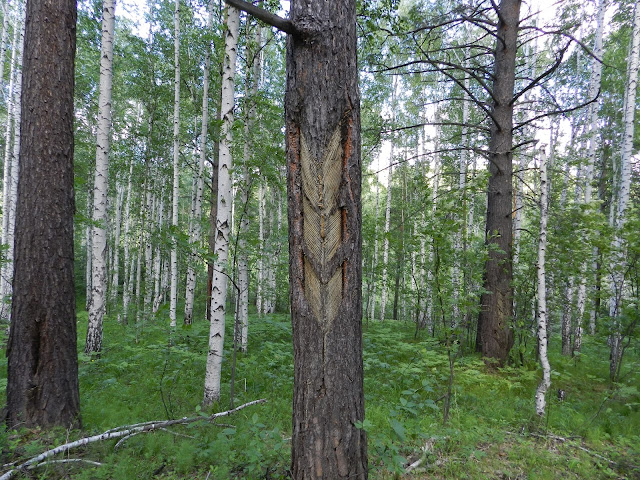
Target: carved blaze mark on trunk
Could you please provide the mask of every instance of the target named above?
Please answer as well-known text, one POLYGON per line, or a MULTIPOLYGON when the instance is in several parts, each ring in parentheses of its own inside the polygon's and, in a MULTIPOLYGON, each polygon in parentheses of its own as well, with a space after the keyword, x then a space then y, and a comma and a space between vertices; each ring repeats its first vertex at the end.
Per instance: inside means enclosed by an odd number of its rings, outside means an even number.
POLYGON ((317 321, 327 330, 335 318, 343 297, 343 284, 342 265, 331 267, 331 261, 335 256, 342 240, 342 217, 338 202, 339 192, 343 169, 342 158, 341 129, 339 125, 332 135, 320 160, 312 154, 303 135, 300 136, 300 160, 302 173, 304 261, 304 288, 306 300, 317 321))

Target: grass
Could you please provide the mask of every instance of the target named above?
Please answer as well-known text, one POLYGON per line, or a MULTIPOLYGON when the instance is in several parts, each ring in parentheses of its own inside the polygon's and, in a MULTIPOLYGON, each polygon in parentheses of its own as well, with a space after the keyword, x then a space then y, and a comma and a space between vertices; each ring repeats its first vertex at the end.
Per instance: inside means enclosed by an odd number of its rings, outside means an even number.
MULTIPOLYGON (((489 372, 477 356, 468 354, 456 360, 449 421, 444 426, 442 410, 449 377, 449 364, 445 347, 432 338, 413 339, 414 327, 407 322, 370 323, 364 334, 366 420, 360 426, 368 431, 370 478, 567 479, 640 478, 640 355, 637 349, 628 351, 622 382, 611 386, 608 380, 608 350, 605 342, 587 338, 581 356, 571 359, 560 356, 558 342, 551 344, 552 383, 546 418, 536 417, 533 398, 540 372, 522 367, 489 372), (422 458, 421 466, 405 474, 406 465, 422 458), (560 402, 554 393, 560 388, 566 391, 566 401, 560 402)), ((250 318, 249 354, 238 354, 235 405, 263 397, 269 402, 243 410, 218 425, 200 423, 131 437, 116 448, 115 441, 101 442, 70 453, 69 457, 100 461, 102 466, 78 465, 49 466, 32 471, 29 478, 118 479, 156 478, 161 479, 288 479, 293 371, 290 320, 285 314, 250 318)), ((83 432, 25 430, 0 432, 3 463, 27 458, 65 441, 125 424, 205 414, 200 409, 209 326, 202 322, 170 332, 166 319, 151 321, 142 326, 122 326, 109 317, 105 323, 103 354, 97 359, 80 354, 80 379, 83 432)), ((225 350, 222 402, 212 407, 211 412, 229 409, 230 349, 225 350)), ((79 314, 79 352, 83 351, 87 312, 79 314)), ((2 357, 0 380, 6 386, 6 359, 2 357)))

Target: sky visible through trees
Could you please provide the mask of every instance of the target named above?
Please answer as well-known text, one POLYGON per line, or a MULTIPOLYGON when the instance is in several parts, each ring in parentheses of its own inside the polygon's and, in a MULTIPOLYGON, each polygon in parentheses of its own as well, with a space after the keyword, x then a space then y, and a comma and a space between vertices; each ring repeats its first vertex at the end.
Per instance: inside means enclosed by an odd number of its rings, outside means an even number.
MULTIPOLYGON (((20 373, 13 358, 35 358, 50 348, 45 322, 23 323, 25 298, 45 312, 65 307, 67 324, 77 326, 55 357, 71 366, 71 375, 43 375, 33 366, 35 392, 80 384, 80 399, 60 400, 61 426, 81 425, 90 434, 113 426, 152 420, 136 406, 134 419, 100 406, 100 389, 113 393, 113 405, 133 405, 148 396, 151 418, 171 419, 243 407, 236 424, 202 438, 185 433, 183 449, 196 452, 191 465, 170 464, 167 478, 212 473, 216 478, 301 477, 419 478, 453 466, 452 455, 477 459, 475 475, 509 468, 488 463, 484 444, 500 449, 513 434, 536 452, 540 438, 610 459, 611 478, 622 478, 636 467, 640 371, 640 138, 637 85, 640 60, 640 5, 634 0, 500 0, 375 0, 360 1, 116 0, 114 28, 111 1, 81 0, 77 7, 75 73, 59 73, 59 92, 73 90, 73 142, 59 148, 73 178, 63 190, 75 197, 59 215, 74 224, 64 248, 51 248, 50 261, 65 260, 70 281, 63 296, 24 286, 25 275, 47 264, 23 244, 44 218, 38 209, 55 195, 26 195, 39 172, 20 126, 46 117, 29 110, 22 91, 24 2, 0 0, 0 157, 2 164, 2 239, 0 285, 1 342, 9 342, 9 360, 0 361, 12 428, 28 415, 30 426, 50 427, 56 417, 16 411, 29 395, 14 388, 20 373), (265 397, 264 414, 244 411, 244 404, 265 397), (264 442, 240 452, 247 431, 264 442), (139 393, 124 384, 139 367, 139 393), (203 452, 225 450, 224 461, 203 452), (21 207, 25 194, 34 206, 21 207)), ((0 430, 5 463, 19 460, 26 437, 0 430)), ((576 478, 602 468, 588 460, 576 478)), ((549 460, 549 479, 558 476, 549 460)))

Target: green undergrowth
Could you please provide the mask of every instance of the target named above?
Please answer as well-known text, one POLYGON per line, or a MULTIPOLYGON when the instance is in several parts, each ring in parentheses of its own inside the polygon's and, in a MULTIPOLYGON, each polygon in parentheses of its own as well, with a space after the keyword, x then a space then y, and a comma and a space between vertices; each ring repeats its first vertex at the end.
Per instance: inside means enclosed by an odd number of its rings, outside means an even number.
MULTIPOLYGON (((442 423, 450 372, 446 346, 431 338, 414 339, 413 324, 389 321, 367 325, 364 336, 366 418, 359 426, 368 432, 370 478, 568 479, 599 478, 640 478, 640 355, 637 349, 628 348, 621 382, 612 386, 608 380, 607 343, 587 339, 581 355, 571 359, 560 356, 558 343, 551 343, 552 384, 546 417, 536 417, 533 398, 539 376, 538 370, 510 367, 491 372, 475 354, 460 355, 455 362, 448 422, 442 423), (419 466, 406 474, 407 465, 420 461, 419 466), (564 402, 557 399, 557 389, 565 390, 564 402)), ((285 314, 250 318, 249 353, 237 353, 234 406, 265 397, 267 403, 248 407, 213 424, 205 421, 132 436, 117 444, 117 440, 100 442, 71 451, 65 457, 101 462, 101 466, 80 463, 44 466, 30 472, 24 478, 123 479, 272 479, 289 478, 292 390, 293 376, 290 319, 285 314)), ((83 431, 0 430, 2 463, 24 460, 54 446, 115 427, 146 421, 202 416, 230 409, 231 331, 227 328, 222 401, 206 410, 200 409, 209 326, 203 322, 170 330, 165 319, 150 320, 141 325, 120 325, 112 318, 105 319, 103 352, 99 358, 80 353, 79 369, 83 431)), ((79 351, 83 353, 87 314, 79 313, 79 351)), ((0 382, 6 386, 6 358, 2 357, 0 382)))

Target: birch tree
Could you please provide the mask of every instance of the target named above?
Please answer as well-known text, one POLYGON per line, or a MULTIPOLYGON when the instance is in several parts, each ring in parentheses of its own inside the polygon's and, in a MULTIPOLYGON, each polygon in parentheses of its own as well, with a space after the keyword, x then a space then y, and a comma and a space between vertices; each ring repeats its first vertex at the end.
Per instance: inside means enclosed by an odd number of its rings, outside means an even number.
MULTIPOLYGON (((191 324, 193 317, 193 308, 196 280, 196 264, 198 256, 195 250, 200 241, 201 232, 200 223, 200 219, 202 212, 202 205, 204 181, 204 166, 207 153, 208 113, 209 79, 211 59, 211 45, 206 48, 203 78, 202 119, 199 148, 199 157, 197 177, 195 182, 194 197, 192 204, 192 210, 190 220, 190 247, 191 245, 190 261, 188 266, 185 302, 185 309, 184 324, 191 324)), ((208 6, 207 20, 206 27, 208 33, 211 30, 213 22, 213 1, 210 0, 208 6)))
POLYGON ((97 138, 95 171, 93 197, 93 229, 91 254, 92 258, 92 281, 91 298, 85 349, 85 354, 100 353, 102 345, 102 330, 103 318, 106 310, 107 288, 106 254, 107 246, 106 226, 108 219, 107 207, 108 185, 108 169, 110 144, 111 112, 113 53, 115 22, 115 0, 103 0, 102 37, 101 42, 99 95, 98 106, 97 138))
POLYGON ((623 112, 623 120, 624 130, 620 158, 620 177, 614 221, 614 228, 613 255, 611 269, 611 294, 609 306, 609 315, 613 320, 613 332, 610 339, 611 350, 610 363, 610 375, 613 381, 618 377, 622 352, 622 340, 620 319, 624 290, 624 248, 622 238, 622 230, 625 223, 630 195, 631 177, 631 160, 633 144, 635 112, 640 50, 640 5, 636 3, 634 9, 634 18, 632 38, 629 53, 629 60, 623 112))
MULTIPOLYGON (((247 352, 248 336, 249 273, 248 264, 247 238, 249 231, 249 215, 248 211, 251 185, 251 174, 249 168, 253 147, 253 137, 256 119, 256 99, 258 92, 261 67, 261 27, 256 24, 252 39, 246 50, 247 60, 246 90, 245 98, 244 159, 242 169, 243 179, 239 189, 239 207, 242 209, 238 234, 238 302, 236 328, 240 347, 243 352, 247 352)), ((250 22, 246 22, 248 27, 250 22)))
POLYGON ((179 17, 180 11, 180 0, 175 0, 174 25, 174 102, 173 125, 173 183, 172 206, 172 225, 174 230, 172 239, 171 260, 170 324, 171 328, 176 326, 177 303, 178 273, 178 263, 177 240, 176 233, 178 226, 179 204, 179 186, 180 146, 179 142, 180 120, 180 25, 179 17))
POLYGON ((538 244, 537 270, 538 316, 538 325, 537 325, 539 357, 543 372, 543 377, 537 388, 535 397, 536 407, 536 413, 540 416, 544 416, 546 403, 546 394, 551 385, 550 366, 547 353, 548 339, 546 289, 546 277, 545 260, 547 241, 548 203, 548 193, 550 188, 548 184, 547 171, 547 156, 543 151, 541 156, 540 177, 540 220, 538 244))
POLYGON ((20 36, 22 15, 21 3, 19 1, 15 8, 14 19, 14 31, 12 43, 12 53, 10 62, 9 85, 7 97, 7 121, 5 135, 4 166, 3 173, 3 194, 2 199, 3 203, 2 222, 2 244, 8 246, 7 261, 2 264, 0 275, 0 299, 3 303, 0 307, 0 317, 8 321, 10 317, 10 310, 5 312, 6 305, 5 300, 11 296, 12 292, 14 228, 9 226, 13 223, 12 214, 16 200, 14 196, 13 181, 18 175, 18 159, 13 156, 13 133, 19 130, 19 117, 20 106, 19 102, 20 96, 16 94, 16 82, 21 81, 21 77, 17 73, 21 64, 18 60, 18 55, 22 48, 22 40, 20 36))
POLYGON ((203 405, 209 405, 220 398, 221 371, 223 353, 227 287, 229 241, 231 225, 232 203, 232 181, 231 176, 232 160, 231 149, 234 112, 234 78, 236 65, 239 24, 239 10, 227 4, 226 13, 225 50, 223 63, 222 78, 221 118, 222 122, 218 174, 218 186, 217 213, 215 240, 215 250, 216 258, 214 262, 210 312, 211 318, 204 388, 203 405))

